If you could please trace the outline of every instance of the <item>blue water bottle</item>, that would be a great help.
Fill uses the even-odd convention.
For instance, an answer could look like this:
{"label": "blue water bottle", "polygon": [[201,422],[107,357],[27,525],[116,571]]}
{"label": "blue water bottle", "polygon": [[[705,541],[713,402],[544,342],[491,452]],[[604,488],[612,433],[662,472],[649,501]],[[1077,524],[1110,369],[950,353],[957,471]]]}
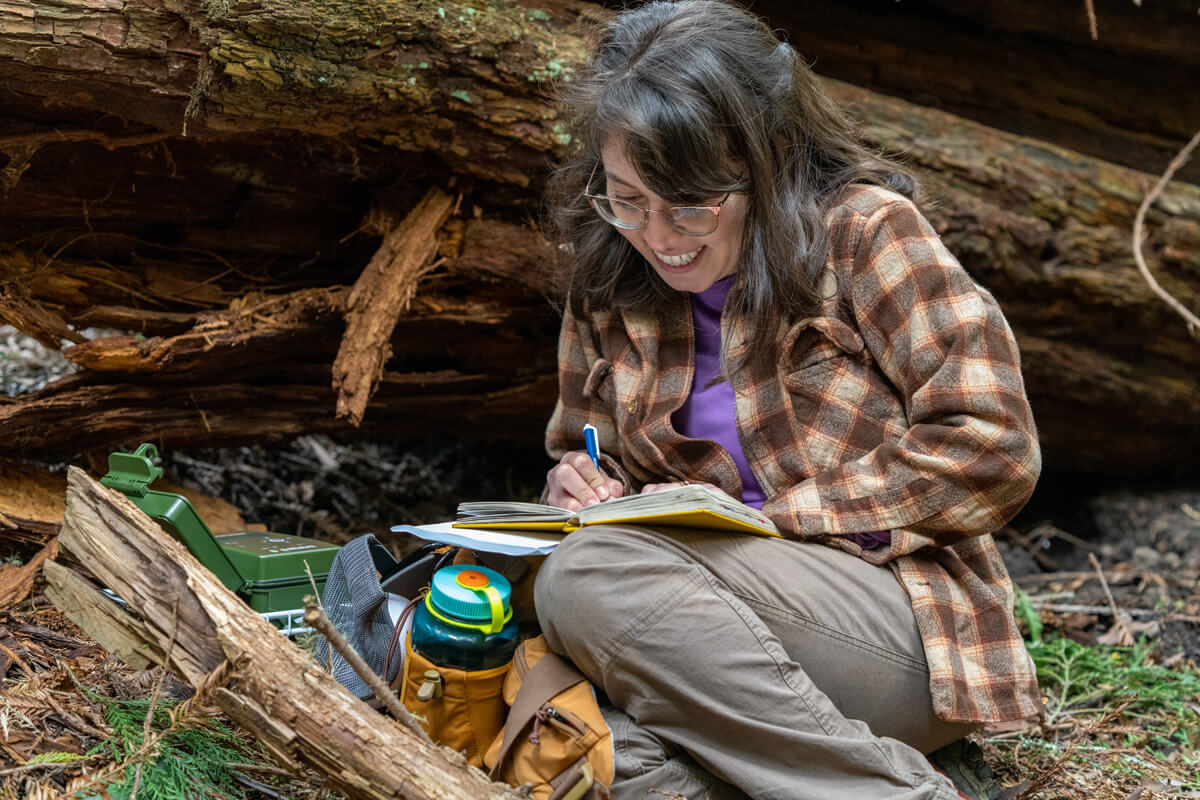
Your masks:
{"label": "blue water bottle", "polygon": [[511,660],[517,643],[518,625],[514,619],[510,602],[512,585],[497,571],[481,566],[457,565],[443,568],[434,573],[429,591],[415,612],[411,636],[412,648],[438,666],[468,670],[487,669],[504,665]]}

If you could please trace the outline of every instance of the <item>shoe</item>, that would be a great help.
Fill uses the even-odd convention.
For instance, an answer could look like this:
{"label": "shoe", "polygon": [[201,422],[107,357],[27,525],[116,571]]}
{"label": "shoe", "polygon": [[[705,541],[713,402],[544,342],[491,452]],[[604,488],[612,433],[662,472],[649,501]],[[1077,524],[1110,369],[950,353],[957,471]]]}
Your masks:
{"label": "shoe", "polygon": [[983,758],[982,748],[974,742],[965,739],[961,739],[943,747],[928,756],[931,763],[941,772],[951,779],[959,793],[960,797],[966,800],[998,800],[1002,792],[1002,786],[995,780],[991,769]]}

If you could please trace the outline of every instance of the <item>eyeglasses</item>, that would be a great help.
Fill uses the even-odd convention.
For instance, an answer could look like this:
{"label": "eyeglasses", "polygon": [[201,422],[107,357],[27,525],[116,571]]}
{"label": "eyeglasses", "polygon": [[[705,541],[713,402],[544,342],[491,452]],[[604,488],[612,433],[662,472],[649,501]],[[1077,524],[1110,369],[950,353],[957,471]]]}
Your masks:
{"label": "eyeglasses", "polygon": [[732,192],[728,192],[715,206],[675,206],[662,211],[643,208],[633,203],[603,195],[593,194],[589,191],[597,169],[597,164],[588,180],[584,195],[601,218],[618,229],[627,230],[638,230],[647,226],[650,213],[660,213],[671,228],[679,233],[692,236],[703,236],[711,233],[716,229],[721,208]]}

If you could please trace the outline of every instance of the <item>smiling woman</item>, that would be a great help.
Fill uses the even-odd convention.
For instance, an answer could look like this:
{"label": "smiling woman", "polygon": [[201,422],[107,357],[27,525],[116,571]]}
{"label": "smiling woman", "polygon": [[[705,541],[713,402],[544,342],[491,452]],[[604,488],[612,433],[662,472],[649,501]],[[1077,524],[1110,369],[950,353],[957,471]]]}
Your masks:
{"label": "smiling woman", "polygon": [[[990,535],[1021,509],[1040,470],[1040,454],[1011,333],[992,296],[972,282],[919,211],[914,177],[866,146],[796,53],[757,18],[725,0],[651,2],[621,14],[605,29],[587,71],[573,82],[567,99],[574,148],[548,184],[547,201],[568,290],[559,349],[559,399],[546,433],[547,450],[559,463],[547,474],[546,502],[573,509],[636,492],[651,492],[687,482],[706,484],[763,511],[791,541],[626,525],[595,526],[569,536],[548,559],[536,582],[536,611],[548,641],[603,690],[617,747],[613,797],[637,799],[653,788],[696,798],[950,798],[955,787],[923,756],[959,739],[981,722],[1036,716],[1040,705],[1033,668],[1012,620],[1012,586]],[[584,425],[595,426],[602,452],[598,467],[581,446]]]}

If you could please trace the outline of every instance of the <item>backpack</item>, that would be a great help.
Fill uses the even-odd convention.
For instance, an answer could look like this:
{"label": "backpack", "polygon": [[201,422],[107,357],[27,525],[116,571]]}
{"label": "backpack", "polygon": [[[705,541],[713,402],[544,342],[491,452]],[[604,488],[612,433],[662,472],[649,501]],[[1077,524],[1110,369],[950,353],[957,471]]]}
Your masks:
{"label": "backpack", "polygon": [[550,651],[544,636],[537,636],[519,644],[503,686],[504,699],[510,706],[506,722],[483,757],[491,777],[516,786],[531,784],[534,800],[607,800],[614,775],[614,759],[612,735],[602,715],[592,686],[578,669]]}

